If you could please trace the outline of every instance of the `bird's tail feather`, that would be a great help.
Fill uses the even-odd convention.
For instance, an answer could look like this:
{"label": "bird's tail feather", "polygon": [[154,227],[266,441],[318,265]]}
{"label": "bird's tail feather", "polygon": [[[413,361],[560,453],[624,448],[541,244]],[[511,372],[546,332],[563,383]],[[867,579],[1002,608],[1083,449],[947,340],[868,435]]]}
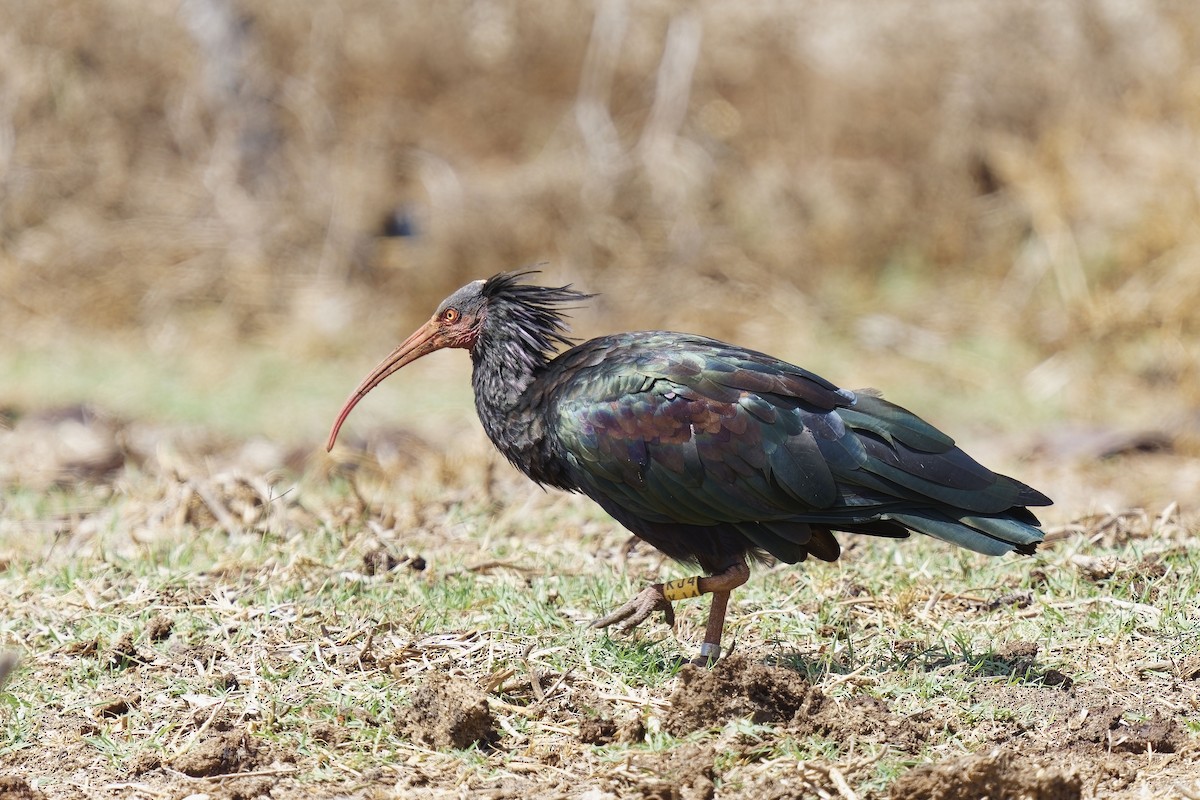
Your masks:
{"label": "bird's tail feather", "polygon": [[1043,539],[1043,532],[1031,524],[1004,516],[963,516],[956,519],[936,512],[915,512],[892,513],[886,516],[914,530],[974,551],[995,557],[1015,550],[1025,554],[1032,554],[1037,546]]}

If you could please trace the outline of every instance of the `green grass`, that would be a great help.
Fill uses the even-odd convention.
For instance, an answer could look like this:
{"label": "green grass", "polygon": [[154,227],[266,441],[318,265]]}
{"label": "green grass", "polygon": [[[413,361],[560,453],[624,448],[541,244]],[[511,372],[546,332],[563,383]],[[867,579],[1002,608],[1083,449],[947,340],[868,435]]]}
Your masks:
{"label": "green grass", "polygon": [[[354,357],[333,357],[280,343],[212,342],[197,336],[165,349],[151,347],[143,337],[134,333],[86,339],[66,334],[46,343],[7,342],[0,357],[0,402],[27,411],[87,402],[116,415],[142,421],[193,425],[240,438],[261,437],[290,444],[322,444],[340,404],[366,373],[398,342],[380,336],[362,344]],[[459,353],[415,365],[406,372],[404,388],[394,381],[365,401],[354,415],[355,426],[364,431],[376,423],[434,417],[434,428],[463,424],[463,418],[474,413],[469,383],[469,361]]]}

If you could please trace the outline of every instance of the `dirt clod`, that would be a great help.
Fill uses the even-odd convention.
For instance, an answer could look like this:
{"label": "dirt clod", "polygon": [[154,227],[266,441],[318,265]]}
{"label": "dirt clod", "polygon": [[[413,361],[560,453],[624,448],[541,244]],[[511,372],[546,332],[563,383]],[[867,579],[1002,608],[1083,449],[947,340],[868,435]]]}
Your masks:
{"label": "dirt clod", "polygon": [[162,760],[158,753],[151,751],[144,751],[133,758],[128,765],[128,770],[131,775],[141,775],[154,770],[161,768],[162,764]]}
{"label": "dirt clod", "polygon": [[165,614],[159,614],[153,618],[147,623],[146,630],[146,634],[150,640],[156,642],[163,641],[169,638],[173,631],[174,622],[172,618]]}
{"label": "dirt clod", "polygon": [[1110,731],[1111,750],[1120,752],[1141,753],[1153,752],[1158,753],[1174,753],[1185,738],[1177,720],[1156,714],[1153,718],[1139,723],[1121,725]]}
{"label": "dirt clod", "polygon": [[123,669],[146,662],[140,655],[134,642],[134,637],[130,631],[121,636],[113,646],[109,658],[109,665],[115,669]]}
{"label": "dirt clod", "polygon": [[1131,721],[1124,718],[1127,710],[1125,706],[1120,704],[1082,706],[1073,716],[1066,720],[1065,729],[1058,738],[1065,743],[1098,746],[1106,750],[1135,753],[1156,752],[1174,752],[1182,744],[1186,737],[1176,720],[1158,715],[1144,721]]}
{"label": "dirt clod", "polygon": [[1032,605],[1034,598],[1033,592],[1029,590],[1018,590],[1003,594],[987,602],[986,608],[991,611],[1007,608],[1025,609]]}
{"label": "dirt clod", "polygon": [[615,721],[606,717],[586,718],[580,721],[579,741],[585,744],[598,745],[611,743],[617,737],[618,727]]}
{"label": "dirt clod", "polygon": [[1011,642],[995,651],[994,657],[1001,668],[992,674],[1008,674],[1019,679],[1023,682],[1058,687],[1067,691],[1075,684],[1071,677],[1056,669],[1042,670],[1038,667],[1037,658],[1039,647],[1036,642],[1018,641]]}
{"label": "dirt clod", "polygon": [[477,744],[483,746],[493,744],[499,737],[486,697],[473,683],[441,673],[434,673],[413,694],[411,707],[406,716],[401,718],[398,725],[401,732],[440,749],[450,748],[463,749]]}
{"label": "dirt clod", "polygon": [[995,657],[1007,666],[1011,675],[1022,676],[1032,673],[1035,669],[1037,655],[1040,648],[1036,642],[1013,641],[995,651]]}
{"label": "dirt clod", "polygon": [[1177,670],[1178,676],[1183,680],[1195,680],[1200,679],[1200,655],[1194,655],[1184,658],[1179,664]]}
{"label": "dirt clod", "polygon": [[395,555],[383,547],[379,547],[365,553],[363,557],[364,572],[369,575],[375,575],[394,570],[402,566],[407,566],[412,571],[422,571],[426,569],[428,563],[420,554],[402,558]]}
{"label": "dirt clod", "polygon": [[1019,660],[1032,662],[1036,657],[1039,651],[1039,647],[1037,643],[1017,640],[1010,642],[995,652],[998,657],[1007,661],[1014,662]]}
{"label": "dirt clod", "polygon": [[0,800],[40,800],[45,796],[31,787],[23,779],[13,776],[0,777]]}
{"label": "dirt clod", "polygon": [[617,735],[617,741],[622,743],[631,744],[637,744],[645,741],[646,733],[646,729],[645,722],[639,717],[631,720],[623,724],[619,729]]}
{"label": "dirt clod", "polygon": [[68,655],[87,656],[95,656],[99,649],[99,640],[93,637],[92,639],[82,640],[69,643],[62,648],[61,652]]}
{"label": "dirt clod", "polygon": [[184,774],[194,777],[208,777],[252,770],[258,766],[258,748],[254,741],[243,732],[230,731],[217,734],[204,740],[174,760],[173,767]]}
{"label": "dirt clod", "polygon": [[1044,765],[1034,760],[1020,758],[1008,750],[997,749],[985,754],[975,754],[951,759],[935,764],[917,766],[900,776],[891,786],[889,800],[975,800],[986,797],[1009,797],[1027,800],[1079,800],[1082,791],[1081,780],[1075,773]]}
{"label": "dirt clod", "polygon": [[786,668],[769,666],[735,655],[718,662],[710,670],[689,665],[680,672],[681,685],[670,698],[671,708],[664,721],[664,728],[677,737],[702,729],[721,725],[731,719],[746,718],[757,724],[786,723],[799,714],[812,715],[824,701],[824,695],[800,675]]}
{"label": "dirt clod", "polygon": [[1048,669],[1041,676],[1041,682],[1044,686],[1051,687],[1058,687],[1065,691],[1069,691],[1074,685],[1074,679],[1057,669]]}
{"label": "dirt clod", "polygon": [[131,696],[115,698],[103,703],[96,708],[96,712],[100,717],[107,718],[114,718],[122,716],[128,713],[141,702],[141,696],[136,694]]}
{"label": "dirt clod", "polygon": [[857,738],[874,740],[899,750],[916,753],[928,738],[933,727],[922,715],[904,716],[895,714],[884,700],[867,695],[857,696],[825,702],[812,716],[799,716],[793,720],[792,728],[805,735],[820,735],[836,741],[849,741]]}
{"label": "dirt clod", "polygon": [[363,557],[364,571],[367,575],[378,575],[393,570],[399,565],[400,561],[397,557],[383,547],[373,549],[365,553]]}
{"label": "dirt clod", "polygon": [[1078,555],[1073,557],[1072,561],[1078,569],[1082,576],[1094,582],[1100,582],[1109,580],[1122,568],[1122,564],[1113,556],[1099,557]]}
{"label": "dirt clod", "polygon": [[313,726],[309,731],[314,740],[329,745],[335,745],[345,740],[348,736],[346,728],[342,726],[329,723],[321,723]]}
{"label": "dirt clod", "polygon": [[837,740],[848,740],[854,737],[872,738],[909,752],[916,752],[928,737],[931,726],[920,718],[895,715],[883,700],[865,695],[832,701],[799,674],[786,668],[770,666],[732,655],[710,669],[687,667],[680,674],[682,684],[671,697],[671,709],[664,721],[664,728],[677,737],[699,730],[721,725],[732,719],[747,719],[756,724],[784,724],[800,735],[821,735]]}

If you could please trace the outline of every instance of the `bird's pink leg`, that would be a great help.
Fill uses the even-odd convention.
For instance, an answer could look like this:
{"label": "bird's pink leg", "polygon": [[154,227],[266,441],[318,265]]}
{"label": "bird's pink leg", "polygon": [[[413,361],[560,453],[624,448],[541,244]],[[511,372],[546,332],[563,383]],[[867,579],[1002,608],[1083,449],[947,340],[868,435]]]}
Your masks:
{"label": "bird's pink leg", "polygon": [[704,641],[700,649],[699,663],[706,666],[711,664],[719,658],[721,650],[720,645],[727,608],[732,589],[742,585],[748,580],[750,573],[748,565],[742,559],[719,574],[700,579],[699,584],[700,592],[713,593]]}
{"label": "bird's pink leg", "polygon": [[620,629],[627,631],[644,621],[656,611],[662,611],[667,624],[674,627],[674,614],[672,601],[698,597],[707,593],[714,594],[699,662],[709,664],[720,656],[720,644],[727,607],[731,591],[749,580],[749,568],[744,560],[740,561],[713,576],[695,576],[646,587],[635,597],[611,613],[593,623],[591,627],[602,628],[624,622]]}

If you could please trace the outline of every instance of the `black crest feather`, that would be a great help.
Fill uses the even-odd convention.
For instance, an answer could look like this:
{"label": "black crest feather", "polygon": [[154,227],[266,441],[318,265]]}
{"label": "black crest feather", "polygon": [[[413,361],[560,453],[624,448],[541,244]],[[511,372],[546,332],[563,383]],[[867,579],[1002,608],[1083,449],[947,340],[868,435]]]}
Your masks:
{"label": "black crest feather", "polygon": [[516,335],[521,341],[522,349],[547,357],[560,347],[570,347],[575,343],[568,335],[567,312],[594,295],[573,290],[570,284],[557,287],[539,286],[520,282],[522,278],[537,273],[537,269],[496,274],[485,282],[480,292],[487,302],[489,317],[504,325],[511,335]]}

